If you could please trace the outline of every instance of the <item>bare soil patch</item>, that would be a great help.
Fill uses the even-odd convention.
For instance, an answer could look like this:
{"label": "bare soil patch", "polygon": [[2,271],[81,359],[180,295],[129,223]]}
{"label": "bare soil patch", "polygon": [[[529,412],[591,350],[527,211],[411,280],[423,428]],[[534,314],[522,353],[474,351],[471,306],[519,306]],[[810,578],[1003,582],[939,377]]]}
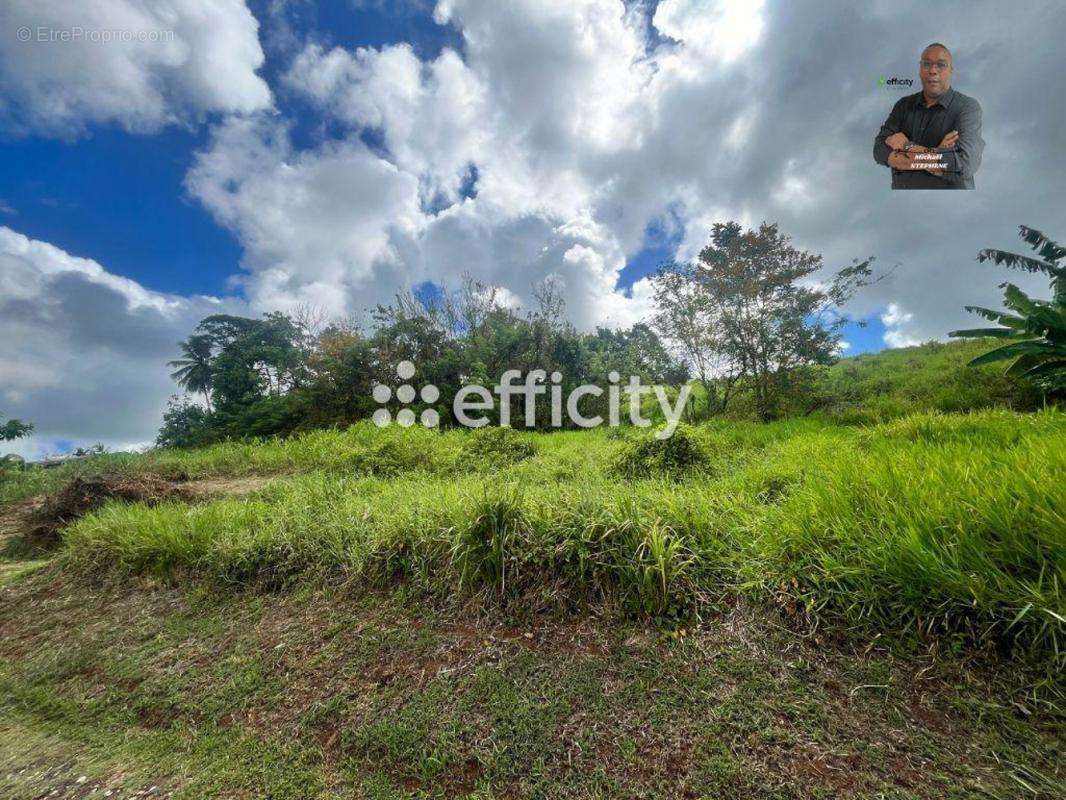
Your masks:
{"label": "bare soil patch", "polygon": [[149,474],[106,474],[101,476],[77,477],[57,492],[20,501],[0,510],[0,548],[11,553],[11,549],[28,552],[49,550],[59,544],[62,529],[113,500],[129,503],[145,503],[150,505],[170,501],[198,502],[225,496],[241,496],[254,493],[273,479],[267,476],[216,477],[193,480],[183,475],[167,478]]}
{"label": "bare soil patch", "polygon": [[121,475],[115,474],[80,478],[75,478],[58,492],[46,498],[34,515],[34,524],[30,534],[42,546],[58,543],[60,529],[81,517],[101,507],[108,501],[119,500],[129,503],[141,503],[154,504],[171,500],[188,500],[194,495],[181,483],[149,475]]}

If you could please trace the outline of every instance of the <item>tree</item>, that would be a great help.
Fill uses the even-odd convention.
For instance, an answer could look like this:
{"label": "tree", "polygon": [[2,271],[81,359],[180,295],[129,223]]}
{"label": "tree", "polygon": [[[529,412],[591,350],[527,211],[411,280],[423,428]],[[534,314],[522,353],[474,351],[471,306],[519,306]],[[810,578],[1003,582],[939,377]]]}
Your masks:
{"label": "tree", "polygon": [[[433,401],[444,425],[454,422],[449,401],[463,385],[493,386],[506,370],[560,372],[563,396],[582,383],[604,384],[613,372],[639,376],[644,383],[682,383],[688,375],[684,367],[667,351],[656,333],[646,325],[583,334],[566,320],[561,281],[551,279],[533,287],[534,308],[523,314],[499,301],[499,290],[466,277],[458,290],[434,286],[399,294],[393,304],[376,307],[368,332],[351,322],[325,325],[321,315],[312,309],[298,310],[294,316],[275,313],[256,319],[226,315],[207,316],[182,346],[185,358],[171,363],[178,368],[173,377],[189,390],[209,385],[210,406],[171,401],[157,442],[162,446],[188,446],[229,438],[281,435],[310,427],[344,426],[371,416],[381,406],[372,393],[377,384],[398,388],[397,366],[404,360],[416,364],[415,386],[435,385],[443,402]],[[547,392],[534,399],[537,426],[552,425]],[[587,413],[605,413],[610,396],[585,399]],[[510,418],[520,425],[528,409],[516,402]],[[432,401],[418,399],[411,409],[417,413]]]}
{"label": "tree", "polygon": [[310,347],[309,335],[294,319],[280,312],[270,312],[261,319],[255,319],[226,315],[215,315],[205,318],[197,328],[198,333],[208,338],[216,355],[213,361],[214,396],[218,407],[229,405],[246,405],[267,396],[281,396],[301,386],[307,377],[306,362]]}
{"label": "tree", "polygon": [[376,355],[370,341],[352,326],[333,325],[326,328],[318,337],[316,346],[309,359],[310,379],[306,387],[308,423],[316,426],[349,425],[362,418],[369,417],[377,407],[372,397],[374,382],[380,371],[376,364]]}
{"label": "tree", "polygon": [[178,343],[184,357],[168,362],[168,366],[177,368],[169,376],[187,391],[203,394],[207,408],[211,411],[211,393],[213,378],[213,367],[212,338],[204,334],[190,336],[187,340]]}
{"label": "tree", "polygon": [[1016,286],[1008,282],[1000,285],[1004,290],[1004,305],[1014,314],[995,311],[983,307],[967,306],[967,310],[990,321],[999,323],[1001,327],[958,330],[950,332],[951,337],[969,338],[986,337],[1008,340],[1008,343],[972,360],[969,365],[974,366],[1002,360],[1014,360],[1005,372],[1009,376],[1028,380],[1049,394],[1066,390],[1066,267],[1058,264],[1066,255],[1066,249],[1049,239],[1041,232],[1023,225],[1019,227],[1021,236],[1043,260],[993,249],[982,250],[978,257],[979,262],[993,261],[997,264],[1029,272],[1048,275],[1051,279],[1052,299],[1048,301],[1033,299]]}
{"label": "tree", "polygon": [[25,423],[16,419],[11,419],[0,424],[0,441],[12,441],[25,436],[32,432],[33,428],[32,424]]}
{"label": "tree", "polygon": [[[751,396],[757,415],[764,421],[778,415],[784,396],[800,384],[805,366],[832,363],[838,357],[841,330],[847,320],[839,310],[858,290],[872,282],[871,260],[857,261],[833,274],[828,282],[816,283],[812,277],[824,267],[821,256],[797,250],[775,224],[763,223],[758,230],[744,231],[740,223],[715,223],[709,245],[701,252],[696,264],[659,273],[660,322],[673,338],[688,341],[689,360],[704,382],[711,373],[710,386],[724,385],[726,403],[731,385],[736,380]],[[668,308],[671,297],[679,303],[679,309]]]}
{"label": "tree", "polygon": [[697,266],[685,263],[670,263],[662,267],[652,279],[652,285],[656,310],[651,319],[651,326],[669,342],[688,365],[703,388],[708,414],[720,413],[727,407],[734,387],[740,375],[739,365],[733,361],[725,348],[720,323],[720,309],[715,298],[710,297],[698,279]]}
{"label": "tree", "polygon": [[303,398],[299,394],[309,377],[308,360],[314,344],[310,329],[320,324],[320,315],[311,308],[298,310],[296,318],[279,312],[268,313],[261,320],[224,314],[208,316],[200,322],[192,336],[181,344],[184,357],[169,363],[178,368],[171,376],[187,390],[203,393],[208,406],[201,416],[185,406],[169,408],[159,437],[170,444],[188,439],[187,426],[195,427],[197,444],[231,437],[262,436],[289,433],[303,420]]}
{"label": "tree", "polygon": [[156,445],[160,447],[192,447],[209,443],[214,439],[209,426],[209,413],[202,407],[191,402],[186,398],[171,397],[163,416],[163,424],[156,438]]}

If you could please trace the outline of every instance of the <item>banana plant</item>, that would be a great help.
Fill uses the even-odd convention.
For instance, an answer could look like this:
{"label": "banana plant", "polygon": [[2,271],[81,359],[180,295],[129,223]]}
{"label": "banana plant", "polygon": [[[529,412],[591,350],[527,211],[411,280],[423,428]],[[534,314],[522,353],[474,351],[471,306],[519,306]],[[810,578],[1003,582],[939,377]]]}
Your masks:
{"label": "banana plant", "polygon": [[1058,264],[1066,255],[1066,249],[1036,230],[1020,225],[1021,236],[1039,255],[1040,259],[992,249],[983,250],[978,256],[979,261],[993,261],[997,264],[1034,273],[1042,273],[1050,276],[1053,298],[1048,301],[1031,298],[1014,284],[1004,283],[999,287],[1005,289],[1004,304],[1011,313],[967,305],[967,310],[999,325],[994,328],[982,328],[952,331],[949,336],[963,338],[979,338],[986,337],[1007,340],[1005,344],[972,360],[969,366],[976,366],[1002,360],[1013,360],[1006,374],[1032,382],[1048,393],[1066,390],[1066,267]]}

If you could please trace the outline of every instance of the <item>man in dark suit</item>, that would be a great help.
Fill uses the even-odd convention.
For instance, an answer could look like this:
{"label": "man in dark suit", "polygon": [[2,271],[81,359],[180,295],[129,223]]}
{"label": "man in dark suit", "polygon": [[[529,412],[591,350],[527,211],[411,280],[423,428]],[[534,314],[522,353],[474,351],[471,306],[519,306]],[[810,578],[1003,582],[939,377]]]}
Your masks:
{"label": "man in dark suit", "polygon": [[898,100],[874,141],[873,155],[876,162],[892,170],[892,189],[974,189],[974,174],[980,165],[985,142],[981,137],[982,111],[978,101],[951,88],[952,56],[946,46],[934,42],[922,52],[920,62],[921,92]]}

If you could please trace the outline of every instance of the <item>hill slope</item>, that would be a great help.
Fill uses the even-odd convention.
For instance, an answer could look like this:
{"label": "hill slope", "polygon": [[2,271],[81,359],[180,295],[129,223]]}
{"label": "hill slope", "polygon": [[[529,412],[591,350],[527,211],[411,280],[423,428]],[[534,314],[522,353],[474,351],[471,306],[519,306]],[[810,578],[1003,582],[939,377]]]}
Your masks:
{"label": "hill slope", "polygon": [[[848,407],[770,424],[723,420],[682,428],[665,443],[632,429],[536,434],[355,427],[277,440],[98,458],[50,472],[24,473],[0,486],[0,797],[98,797],[109,791],[181,797],[999,797],[1064,795],[1062,718],[1066,561],[1066,413],[913,413],[876,425],[839,424]],[[843,361],[819,378],[851,389],[850,404],[881,397],[902,399],[890,416],[936,397],[946,374],[970,356],[960,347],[928,347]],[[981,383],[969,403],[1010,397]]]}

